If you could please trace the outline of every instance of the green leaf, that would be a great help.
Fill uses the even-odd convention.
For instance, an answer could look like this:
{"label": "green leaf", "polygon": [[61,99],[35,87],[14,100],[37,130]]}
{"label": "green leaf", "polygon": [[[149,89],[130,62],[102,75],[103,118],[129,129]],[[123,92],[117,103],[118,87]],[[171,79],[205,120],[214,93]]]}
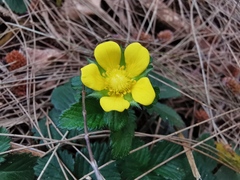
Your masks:
{"label": "green leaf", "polygon": [[106,123],[111,131],[118,131],[122,129],[126,124],[128,122],[129,116],[129,112],[130,111],[126,110],[122,112],[115,111],[105,112],[104,117],[104,119]]}
{"label": "green leaf", "polygon": [[[216,168],[218,163],[213,159],[197,151],[194,151],[193,153],[195,161],[196,164],[200,174],[201,174],[202,179],[207,180],[213,180],[217,178],[212,174],[212,171]],[[213,149],[210,149],[211,147],[215,149],[214,139],[210,139],[200,146],[199,146],[195,148],[207,154],[216,158],[216,154],[212,153]],[[207,134],[202,134],[198,140],[198,141],[202,141],[210,137],[210,134],[209,134],[205,133]],[[209,146],[206,146],[207,145]],[[204,147],[206,148],[203,148]]]}
{"label": "green leaf", "polygon": [[129,152],[131,148],[132,143],[132,139],[134,135],[134,130],[136,126],[135,120],[136,118],[133,112],[129,111],[129,115],[127,124],[120,130],[118,131],[111,131],[110,137],[112,150],[112,154],[113,158],[117,158],[115,159],[121,158],[127,155]]}
{"label": "green leaf", "polygon": [[[185,155],[181,155],[166,163],[153,171],[160,176],[161,176],[166,179],[183,179],[183,177],[185,177],[187,171],[191,170],[190,169],[188,162],[186,161],[186,157]],[[151,158],[149,164],[150,166],[154,167],[154,166],[159,164],[171,157],[182,151],[182,147],[179,145],[167,141],[163,141],[161,142],[160,142],[152,149],[151,154]]]}
{"label": "green leaf", "polygon": [[[181,95],[178,91],[172,88],[173,87],[176,88],[176,89],[180,89],[178,85],[175,84],[175,83],[168,79],[164,77],[153,71],[149,73],[149,77],[151,81],[153,86],[156,86],[160,88],[160,92],[159,97],[161,99],[173,98],[180,97]],[[170,86],[166,85],[167,84],[169,84]],[[165,84],[163,82],[167,83]]]}
{"label": "green leaf", "polygon": [[[5,0],[6,4],[10,7],[10,9],[16,13],[25,13],[27,10],[26,3],[25,5],[24,0],[16,0],[18,1],[14,0]],[[2,2],[2,1],[0,2],[1,4]]]}
{"label": "green leaf", "polygon": [[61,128],[64,128],[70,130],[75,129],[82,130],[84,127],[84,123],[82,115],[82,108],[80,103],[74,103],[70,108],[63,112],[63,113],[60,117],[58,126]]}
{"label": "green leaf", "polygon": [[[71,81],[71,86],[75,91],[76,89],[76,91],[77,96],[75,97],[79,97],[78,100],[80,99],[82,93],[82,89],[83,85],[81,81],[81,77],[80,76],[76,76],[72,78],[71,77],[70,83]],[[93,90],[86,87],[85,88],[86,94],[90,94],[94,91]]]}
{"label": "green leaf", "polygon": [[105,126],[104,118],[104,114],[105,112],[100,105],[100,104],[99,100],[95,98],[89,98],[91,97],[87,98],[86,98],[85,102],[87,114],[87,124],[88,128],[93,129],[100,129]]}
{"label": "green leaf", "polygon": [[[76,76],[72,78],[71,77],[70,83],[71,81],[71,86],[75,91],[74,96],[77,102],[78,101],[81,99],[82,91],[82,83],[80,77],[81,76]],[[87,88],[86,91],[88,90]]]}
{"label": "green leaf", "polygon": [[[157,168],[154,172],[165,179],[169,179],[180,180],[184,179],[184,177],[186,177],[186,172],[188,172],[188,175],[191,171],[190,168],[186,159],[184,156],[179,156],[181,157],[176,158],[173,160],[164,165],[159,168]],[[188,178],[186,179],[191,179],[191,173],[190,176],[187,176]],[[185,166],[182,165],[185,164]],[[187,168],[189,169],[186,169]]]}
{"label": "green leaf", "polygon": [[[128,155],[122,159],[118,160],[117,163],[120,170],[122,179],[130,180],[134,179],[142,174],[142,173],[147,171],[149,167],[150,153],[147,147],[146,147]],[[144,145],[144,142],[139,140],[135,138],[133,141],[132,149],[134,149]],[[148,175],[153,176],[152,174],[147,175],[150,176]]]}
{"label": "green leaf", "polygon": [[30,180],[34,179],[34,172],[33,167],[35,164],[37,160],[37,157],[34,157],[28,154],[11,154],[7,156],[6,161],[2,164],[0,166],[0,174],[1,180],[14,180],[18,179],[25,180]]}
{"label": "green leaf", "polygon": [[216,179],[219,180],[229,180],[227,179],[232,180],[239,180],[240,178],[240,173],[238,173],[225,166],[223,166],[217,171],[216,175]]}
{"label": "green leaf", "polygon": [[[62,137],[57,130],[53,125],[52,123],[48,123],[50,122],[45,120],[47,120],[46,117],[38,121],[39,128],[41,133],[43,136],[43,137],[60,140]],[[48,114],[51,119],[55,125],[58,125],[59,121],[60,120],[58,120],[61,113],[61,111],[57,110],[54,107]],[[79,131],[76,129],[72,129],[74,130],[70,130],[66,138],[70,138],[75,136],[83,132],[84,131]],[[41,137],[38,131],[34,128],[33,128],[32,132],[33,132],[35,136],[40,137]],[[66,130],[60,129],[59,129],[62,134],[65,134]],[[43,141],[40,141],[40,143],[43,143]]]}
{"label": "green leaf", "polygon": [[[67,109],[73,104],[79,101],[79,99],[81,96],[81,82],[79,76],[75,76],[77,77],[73,77],[70,81],[63,85],[55,89],[52,94],[51,101],[54,106],[54,108],[50,111],[48,115],[55,124],[56,125],[60,124],[59,123],[59,118],[63,111]],[[46,122],[46,118],[44,118],[39,121],[39,126],[40,130],[44,137],[56,139],[61,139],[62,137],[56,129],[51,123],[48,123],[48,126],[46,126],[47,120]],[[71,129],[73,130],[70,130],[66,138],[70,138],[82,132],[75,129]],[[32,130],[35,135],[40,137],[40,135],[38,131],[34,128]],[[60,129],[60,133],[64,134],[66,130]],[[50,136],[49,134],[50,131]]]}
{"label": "green leaf", "polygon": [[[84,128],[84,124],[82,112],[82,104],[80,103],[74,103],[70,108],[63,112],[63,113],[60,117],[59,121],[59,125],[61,128],[65,128],[69,130],[76,129],[81,130]],[[102,109],[98,100],[94,98],[86,98],[85,102],[87,114],[87,122],[88,128],[93,129],[99,129],[103,127],[105,125],[103,115],[104,117],[104,112]]]}
{"label": "green leaf", "polygon": [[[111,159],[111,155],[109,147],[109,145],[105,143],[95,143],[90,145],[92,149],[94,158],[99,167],[104,164],[110,161]],[[79,154],[78,153],[75,159],[74,174],[74,175],[79,179],[93,170],[90,164]],[[116,164],[116,162],[113,162],[101,169],[100,168],[100,172],[106,180],[107,179],[119,180],[121,179]],[[88,156],[88,151],[85,147],[84,149],[80,151],[86,156]],[[92,180],[93,179],[96,179],[95,175],[91,175]]]}
{"label": "green leaf", "polygon": [[[51,160],[49,164],[43,174],[41,178],[41,180],[49,179],[60,180],[65,180],[65,178],[58,161],[57,160],[56,156],[54,155]],[[66,167],[72,172],[73,172],[74,168],[74,160],[71,154],[70,154],[66,151],[57,151],[57,154],[59,158]],[[38,176],[39,176],[49,159],[51,155],[51,154],[48,155],[42,158],[37,161],[37,165],[34,166],[35,175]],[[68,172],[65,169],[65,173],[67,174],[69,179],[72,179]]]}
{"label": "green leaf", "polygon": [[182,146],[178,145],[168,141],[162,141],[158,143],[157,143],[151,151],[151,164],[153,164],[155,165],[164,161],[176,154],[182,151]]}
{"label": "green leaf", "polygon": [[52,93],[51,100],[51,102],[57,110],[63,111],[67,109],[73,104],[77,102],[78,102],[78,98],[77,100],[75,97],[78,92],[78,90],[74,90],[70,82],[69,82],[65,84],[56,88]]}
{"label": "green leaf", "polygon": [[[150,152],[147,147],[146,147],[135,152],[127,156],[121,160],[117,161],[121,173],[122,179],[126,179],[129,180],[134,179],[153,168],[164,161],[182,151],[182,147],[173,143],[166,141],[162,141],[157,144]],[[150,172],[140,179],[149,180],[156,179],[183,179],[186,177],[186,173],[190,173],[191,170],[185,155],[182,155],[177,157],[158,168]],[[134,139],[133,145],[134,149],[145,144],[142,142],[140,143]]]}
{"label": "green leaf", "polygon": [[[199,142],[204,140],[210,137],[211,135],[208,133],[203,133],[203,135],[202,133],[198,139],[197,139]],[[215,144],[213,138],[210,139],[204,142],[204,144],[215,148]]]}
{"label": "green leaf", "polygon": [[[44,137],[49,138],[51,137],[51,139],[59,139],[59,141],[62,137],[56,129],[52,124],[48,122],[46,118],[44,118],[39,121],[38,122],[39,128],[41,132],[41,133]],[[55,108],[53,109],[49,112],[49,116],[53,121],[57,119],[58,119],[60,112],[61,111],[57,110]],[[34,135],[37,136],[41,137],[37,130],[35,129],[32,131],[36,134]]]}
{"label": "green leaf", "polygon": [[162,104],[158,102],[159,103],[154,104],[149,110],[148,108],[148,112],[151,114],[154,113],[160,116],[164,121],[167,121],[171,124],[169,125],[175,126],[179,128],[183,128],[185,126],[184,122],[183,122],[181,117],[177,114],[175,110],[174,110],[170,107],[166,105]]}
{"label": "green leaf", "polygon": [[[1,136],[1,133],[7,134],[8,132],[5,128],[1,127],[0,128],[0,152],[4,152],[8,150],[10,147],[10,143],[11,139],[9,137],[5,136]],[[7,155],[0,155],[0,163],[4,162],[5,158],[3,158]]]}
{"label": "green leaf", "polygon": [[76,76],[72,78],[70,79],[72,80],[70,80],[72,88],[81,92],[82,90],[82,83],[80,77],[81,76]]}
{"label": "green leaf", "polygon": [[143,77],[144,77],[148,76],[149,72],[151,72],[153,68],[151,64],[149,64],[146,70],[141,73],[141,74],[134,78],[136,81],[137,81]]}

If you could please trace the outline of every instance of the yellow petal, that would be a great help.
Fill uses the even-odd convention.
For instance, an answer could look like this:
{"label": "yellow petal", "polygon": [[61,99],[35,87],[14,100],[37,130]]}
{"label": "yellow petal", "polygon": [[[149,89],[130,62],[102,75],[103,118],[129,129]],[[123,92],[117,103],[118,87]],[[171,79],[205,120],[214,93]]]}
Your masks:
{"label": "yellow petal", "polygon": [[147,67],[150,61],[150,55],[148,50],[139,43],[135,42],[136,43],[131,43],[131,44],[127,46],[124,52],[126,66],[126,70],[129,74],[130,77],[135,77],[141,74]]}
{"label": "yellow petal", "polygon": [[118,68],[118,67],[120,63],[121,55],[121,51],[120,46],[116,43],[112,41],[108,41],[100,44],[95,48],[94,53],[95,58],[98,63],[104,70]]}
{"label": "yellow petal", "polygon": [[142,77],[144,78],[139,79],[133,87],[132,92],[132,96],[135,101],[143,105],[149,105],[153,102],[156,95],[155,96],[155,92],[151,84],[149,79],[146,77]]}
{"label": "yellow petal", "polygon": [[81,80],[83,84],[89,88],[93,89],[94,90],[99,91],[103,90],[105,85],[104,78],[102,77],[96,64],[90,64],[86,66],[85,65],[82,69],[81,67]]}
{"label": "yellow petal", "polygon": [[125,111],[124,110],[129,108],[130,104],[127,100],[123,99],[123,97],[111,96],[113,97],[102,97],[100,100],[100,104],[104,111],[108,112],[113,110],[121,112]]}

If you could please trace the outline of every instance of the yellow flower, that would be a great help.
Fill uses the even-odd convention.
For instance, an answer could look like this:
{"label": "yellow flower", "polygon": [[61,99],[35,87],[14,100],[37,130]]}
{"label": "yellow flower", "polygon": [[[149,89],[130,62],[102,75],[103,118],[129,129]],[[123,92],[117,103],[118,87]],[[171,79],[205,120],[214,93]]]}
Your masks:
{"label": "yellow flower", "polygon": [[135,101],[136,102],[143,105],[150,105],[154,100],[155,96],[155,92],[148,78],[139,76],[146,70],[149,64],[150,60],[150,55],[147,49],[137,42],[129,44],[122,54],[122,50],[118,44],[112,41],[108,41],[100,44],[95,48],[94,53],[97,63],[98,64],[92,63],[82,68],[81,69],[81,80],[84,85],[89,88],[102,93],[103,95],[100,99],[100,104],[104,111],[108,112],[113,110],[121,112],[130,107],[130,103]]}

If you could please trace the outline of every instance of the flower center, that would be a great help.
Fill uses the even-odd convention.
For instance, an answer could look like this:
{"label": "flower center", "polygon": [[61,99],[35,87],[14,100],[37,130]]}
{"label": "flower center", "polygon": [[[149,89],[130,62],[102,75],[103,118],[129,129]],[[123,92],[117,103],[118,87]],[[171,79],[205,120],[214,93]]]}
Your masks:
{"label": "flower center", "polygon": [[123,66],[117,69],[114,69],[108,70],[107,69],[106,74],[104,74],[106,85],[105,89],[106,88],[107,89],[110,96],[112,95],[119,96],[119,95],[122,96],[126,94],[131,92],[131,89],[133,85],[135,82],[136,81],[128,77],[127,72],[126,72],[124,67]]}

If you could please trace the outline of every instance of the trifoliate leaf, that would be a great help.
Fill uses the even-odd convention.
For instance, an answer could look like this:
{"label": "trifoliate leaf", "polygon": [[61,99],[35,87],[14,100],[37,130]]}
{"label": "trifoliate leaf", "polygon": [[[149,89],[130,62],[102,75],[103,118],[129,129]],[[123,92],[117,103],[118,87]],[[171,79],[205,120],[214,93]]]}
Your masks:
{"label": "trifoliate leaf", "polygon": [[134,130],[136,126],[135,120],[136,118],[133,112],[129,111],[128,121],[124,127],[121,130],[117,131],[111,131],[110,138],[111,142],[112,152],[113,158],[117,158],[115,159],[121,158],[127,155],[129,152],[131,148],[132,143],[132,139],[134,135]]}
{"label": "trifoliate leaf", "polygon": [[[69,130],[76,129],[80,130],[84,128],[84,121],[82,111],[82,104],[80,103],[74,103],[70,108],[63,112],[63,113],[60,117],[59,121],[59,125],[61,128],[65,128]],[[101,128],[105,125],[103,117],[104,116],[104,112],[101,107],[98,100],[94,98],[86,98],[85,101],[86,108],[87,114],[87,125],[89,129],[97,129]]]}
{"label": "trifoliate leaf", "polygon": [[[60,180],[64,180],[66,179],[63,172],[62,171],[58,161],[55,155],[54,155],[51,160],[43,174],[41,178],[41,180],[49,179]],[[68,169],[71,172],[73,172],[74,166],[74,160],[71,154],[70,154],[66,151],[57,151],[57,154],[59,158],[62,162]],[[51,155],[51,154],[48,155],[40,159],[38,159],[37,163],[38,164],[34,166],[34,171],[36,176],[39,176],[49,159]],[[65,173],[66,173],[69,179],[72,179],[68,172],[67,172],[65,168]]]}
{"label": "trifoliate leaf", "polygon": [[28,154],[12,154],[8,155],[5,162],[0,165],[0,179],[3,180],[14,180],[18,179],[25,180],[30,180],[34,179],[34,172],[33,167],[35,164],[37,160],[37,157],[34,157]]}
{"label": "trifoliate leaf", "polygon": [[[160,75],[153,71],[149,73],[149,77],[152,83],[152,85],[160,88],[160,92],[159,97],[161,99],[173,98],[180,97],[181,95],[178,91],[172,88],[173,87],[176,88],[177,89],[181,89],[175,83],[168,79]],[[164,84],[164,83],[161,82],[165,82],[166,84]],[[168,84],[171,86],[165,85]]]}
{"label": "trifoliate leaf", "polygon": [[185,126],[184,122],[183,122],[181,117],[177,114],[177,112],[170,107],[166,105],[162,104],[158,102],[158,103],[155,104],[149,109],[148,110],[149,113],[154,113],[160,116],[164,121],[168,121],[170,125],[175,126],[179,128],[183,128]]}
{"label": "trifoliate leaf", "polygon": [[130,111],[126,110],[122,112],[115,111],[105,112],[104,117],[104,119],[106,123],[111,131],[118,131],[120,130],[125,126],[129,119],[129,112]]}
{"label": "trifoliate leaf", "polygon": [[[10,9],[16,13],[25,13],[27,10],[26,5],[24,1],[27,1],[25,0],[16,0],[18,1],[14,0],[5,0],[6,4],[8,5]],[[3,1],[1,0],[0,3],[3,3]]]}
{"label": "trifoliate leaf", "polygon": [[67,109],[73,104],[77,102],[78,102],[78,98],[77,100],[75,97],[78,92],[78,91],[73,89],[70,82],[69,82],[65,84],[56,88],[52,93],[51,100],[51,102],[57,110],[63,111]]}
{"label": "trifoliate leaf", "polygon": [[[10,143],[11,139],[9,137],[5,136],[1,136],[1,133],[7,134],[8,133],[6,129],[2,127],[0,127],[0,152],[4,152],[7,151],[10,147]],[[5,159],[4,157],[7,155],[0,155],[0,163],[2,163]]]}
{"label": "trifoliate leaf", "polygon": [[[105,143],[93,143],[95,144],[91,144],[91,146],[93,153],[94,158],[99,167],[104,164],[110,161],[111,159],[111,155],[109,147],[109,145]],[[74,174],[78,179],[79,179],[93,170],[90,164],[79,154],[78,153],[75,159]],[[113,162],[101,169],[100,168],[100,172],[103,176],[106,179],[121,180],[120,175],[117,169],[116,162]],[[85,147],[82,151],[83,154],[88,157],[88,151]],[[90,176],[92,177],[91,178],[95,180],[96,178],[94,174]]]}

